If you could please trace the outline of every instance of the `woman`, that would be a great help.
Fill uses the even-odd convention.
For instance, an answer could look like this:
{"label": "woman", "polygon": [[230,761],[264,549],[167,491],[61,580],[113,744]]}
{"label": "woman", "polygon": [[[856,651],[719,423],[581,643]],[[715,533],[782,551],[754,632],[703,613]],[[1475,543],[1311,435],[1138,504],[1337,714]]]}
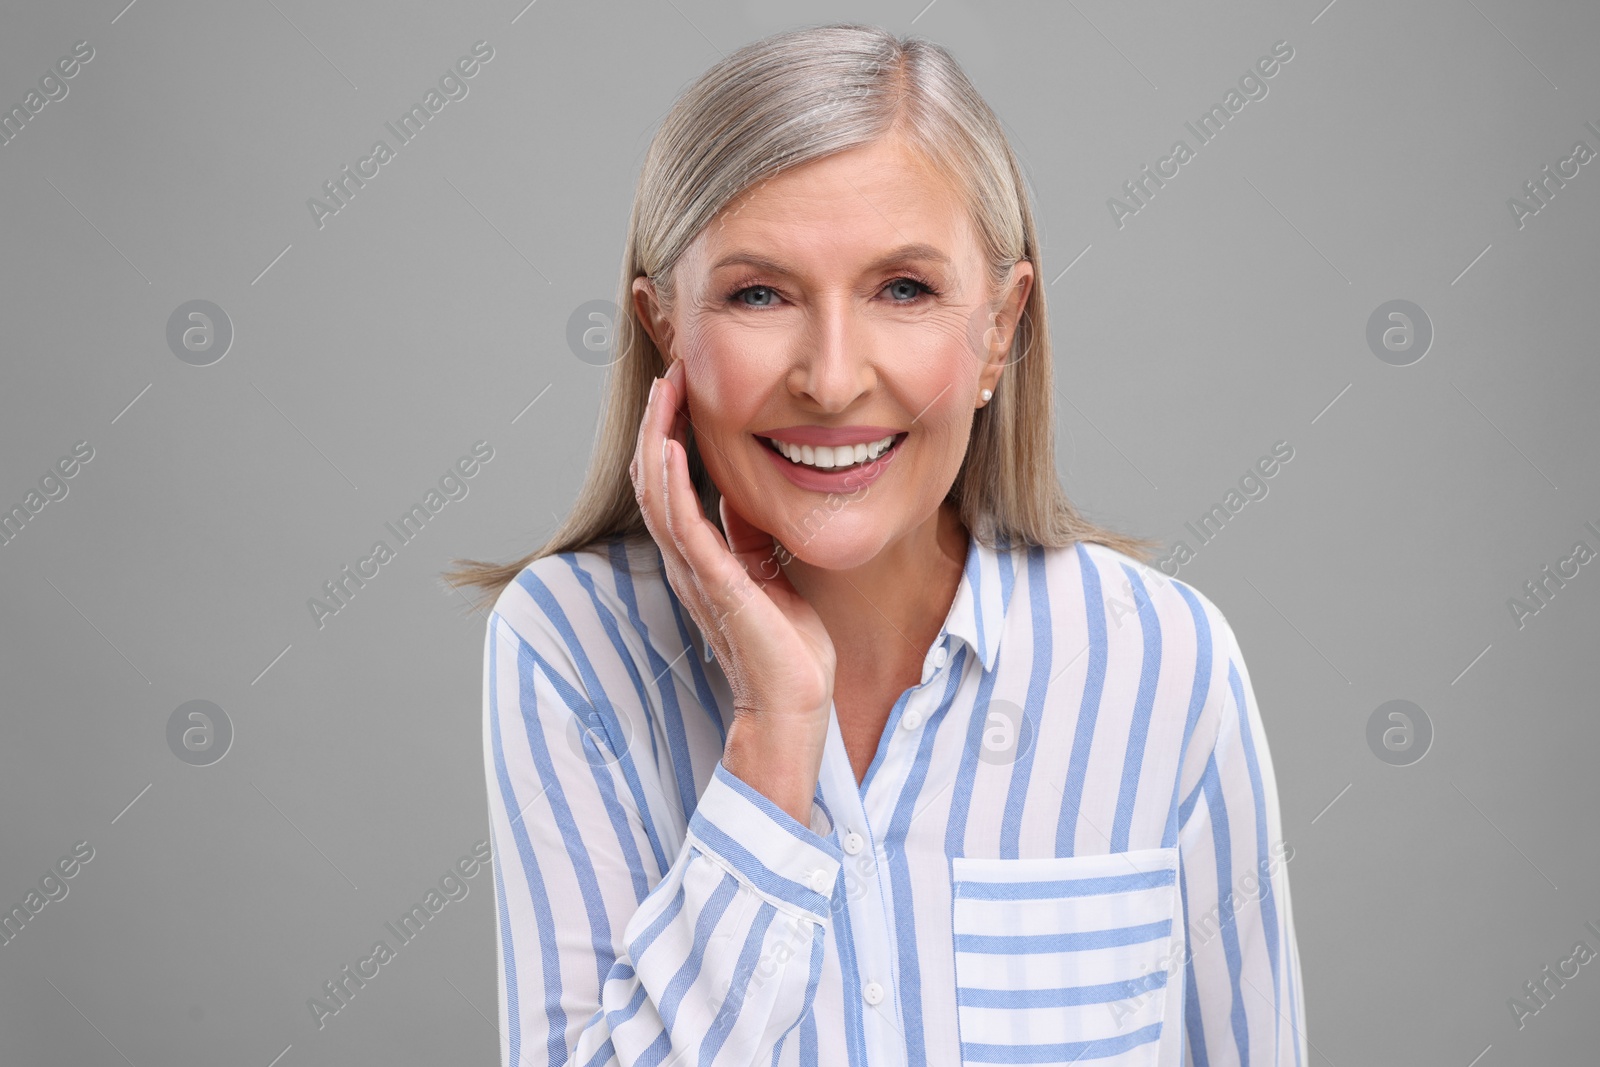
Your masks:
{"label": "woman", "polygon": [[503,1064],[1301,1064],[1304,1014],[1273,771],[1244,660],[1223,614],[1199,592],[1146,567],[1148,545],[1087,523],[1062,496],[1053,466],[1052,366],[1035,229],[1021,172],[996,119],[944,49],[867,27],[835,25],[778,34],[726,57],[689,88],[664,120],[645,162],[630,223],[607,419],[578,506],[544,549],[510,565],[470,564],[453,576],[496,594],[485,647],[485,744],[498,915]]}

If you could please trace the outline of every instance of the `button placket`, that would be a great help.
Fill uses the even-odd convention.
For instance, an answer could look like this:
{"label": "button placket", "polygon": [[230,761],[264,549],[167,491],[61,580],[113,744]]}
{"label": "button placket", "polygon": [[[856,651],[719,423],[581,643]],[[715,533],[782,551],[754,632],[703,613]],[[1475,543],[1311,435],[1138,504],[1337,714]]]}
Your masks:
{"label": "button placket", "polygon": [[897,1019],[897,1002],[889,996],[897,971],[896,948],[888,934],[893,924],[885,883],[890,873],[876,860],[866,802],[838,731],[830,729],[822,767],[826,783],[819,786],[829,802],[842,851],[850,857],[841,870],[844,880],[843,900],[835,900],[835,906],[848,910],[856,950],[855,967],[865,1026],[869,1063],[886,1067],[905,1067],[903,1030]]}

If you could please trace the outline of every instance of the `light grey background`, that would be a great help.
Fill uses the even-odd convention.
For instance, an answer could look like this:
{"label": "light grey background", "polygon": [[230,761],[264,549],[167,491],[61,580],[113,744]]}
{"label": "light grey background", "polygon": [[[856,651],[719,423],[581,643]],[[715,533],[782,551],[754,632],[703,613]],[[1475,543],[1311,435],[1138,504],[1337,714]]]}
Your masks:
{"label": "light grey background", "polygon": [[[613,299],[629,204],[647,140],[678,91],[723,53],[780,28],[850,16],[949,46],[1007,125],[1037,195],[1061,394],[1059,457],[1070,494],[1095,519],[1172,543],[1281,439],[1295,455],[1179,575],[1215,600],[1235,626],[1250,666],[1278,775],[1315,1064],[1574,1064],[1599,1036],[1600,963],[1588,965],[1519,1031],[1506,1002],[1600,927],[1595,831],[1600,564],[1589,564],[1519,629],[1506,602],[1581,539],[1600,549],[1595,348],[1600,162],[1589,164],[1519,229],[1506,201],[1580,140],[1600,151],[1600,10],[1590,3],[1487,0],[1016,4],[536,3],[82,2],[7,4],[0,18],[0,105],[10,109],[81,39],[95,56],[1,153],[0,505],[10,509],[81,439],[95,455],[0,553],[0,905],[9,910],[80,840],[95,855],[0,953],[0,1063],[17,1064],[493,1063],[497,1057],[492,882],[483,872],[320,1030],[306,1003],[488,834],[480,743],[482,617],[436,580],[452,556],[511,559],[538,545],[573,499],[592,443],[604,373],[568,349],[567,319],[585,301]],[[495,52],[453,101],[320,230],[306,205],[480,39]],[[1119,229],[1106,205],[1281,39],[1295,54],[1213,142]],[[480,439],[494,459],[320,629],[306,601],[358,559]],[[1365,341],[1369,315],[1394,298],[1416,302],[1435,329],[1426,357],[1404,368],[1380,361]],[[1391,767],[1368,749],[1368,717],[1394,698],[1416,702],[1436,733],[1421,762]],[[196,298],[219,304],[236,332],[225,358],[197,368],[167,347],[168,316]],[[193,767],[168,749],[168,718],[197,698],[221,706],[235,733],[222,761]]]}

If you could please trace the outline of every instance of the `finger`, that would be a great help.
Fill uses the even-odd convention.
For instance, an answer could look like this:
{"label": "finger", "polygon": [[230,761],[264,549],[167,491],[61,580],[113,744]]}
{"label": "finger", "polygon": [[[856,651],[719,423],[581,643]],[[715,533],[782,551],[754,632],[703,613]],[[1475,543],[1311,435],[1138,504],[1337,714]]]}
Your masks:
{"label": "finger", "polygon": [[655,518],[652,502],[657,490],[656,468],[649,458],[660,453],[660,443],[652,441],[651,427],[656,395],[659,391],[659,379],[652,387],[637,433],[636,447],[629,469],[630,477],[634,484],[636,497],[647,526],[655,536],[657,528],[653,523]]}
{"label": "finger", "polygon": [[687,454],[688,430],[691,424],[688,407],[688,393],[684,360],[680,358],[672,361],[663,377],[661,405],[668,410],[664,420],[663,434],[677,441]]}
{"label": "finger", "polygon": [[[691,565],[708,563],[719,554],[731,559],[731,553],[720,533],[705,517],[687,468],[687,455],[680,443],[665,437],[661,479],[664,515],[669,533]],[[709,546],[717,551],[706,557],[706,535],[710,537]],[[698,556],[690,556],[693,549],[701,550]]]}
{"label": "finger", "polygon": [[662,553],[669,575],[681,566],[681,553],[672,538],[668,522],[662,475],[662,445],[666,438],[661,428],[663,379],[656,379],[640,425],[639,438],[631,471],[642,516],[648,531]]}
{"label": "finger", "polygon": [[725,493],[719,503],[724,535],[730,550],[740,561],[751,576],[760,582],[771,581],[779,572],[773,534],[756,526],[739,511]]}
{"label": "finger", "polygon": [[669,440],[664,465],[665,514],[670,534],[706,600],[720,613],[736,611],[758,591],[743,564],[734,556],[717,528],[705,517],[688,474],[686,454],[677,442]]}

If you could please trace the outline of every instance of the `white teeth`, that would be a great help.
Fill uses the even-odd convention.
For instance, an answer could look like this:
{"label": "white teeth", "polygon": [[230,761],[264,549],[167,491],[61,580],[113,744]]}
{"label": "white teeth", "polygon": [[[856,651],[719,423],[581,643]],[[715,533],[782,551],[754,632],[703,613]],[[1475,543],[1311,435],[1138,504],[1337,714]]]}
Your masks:
{"label": "white teeth", "polygon": [[820,469],[830,469],[855,465],[880,456],[894,443],[897,435],[892,435],[878,441],[833,447],[824,446],[798,445],[767,439],[774,449],[794,462]]}

